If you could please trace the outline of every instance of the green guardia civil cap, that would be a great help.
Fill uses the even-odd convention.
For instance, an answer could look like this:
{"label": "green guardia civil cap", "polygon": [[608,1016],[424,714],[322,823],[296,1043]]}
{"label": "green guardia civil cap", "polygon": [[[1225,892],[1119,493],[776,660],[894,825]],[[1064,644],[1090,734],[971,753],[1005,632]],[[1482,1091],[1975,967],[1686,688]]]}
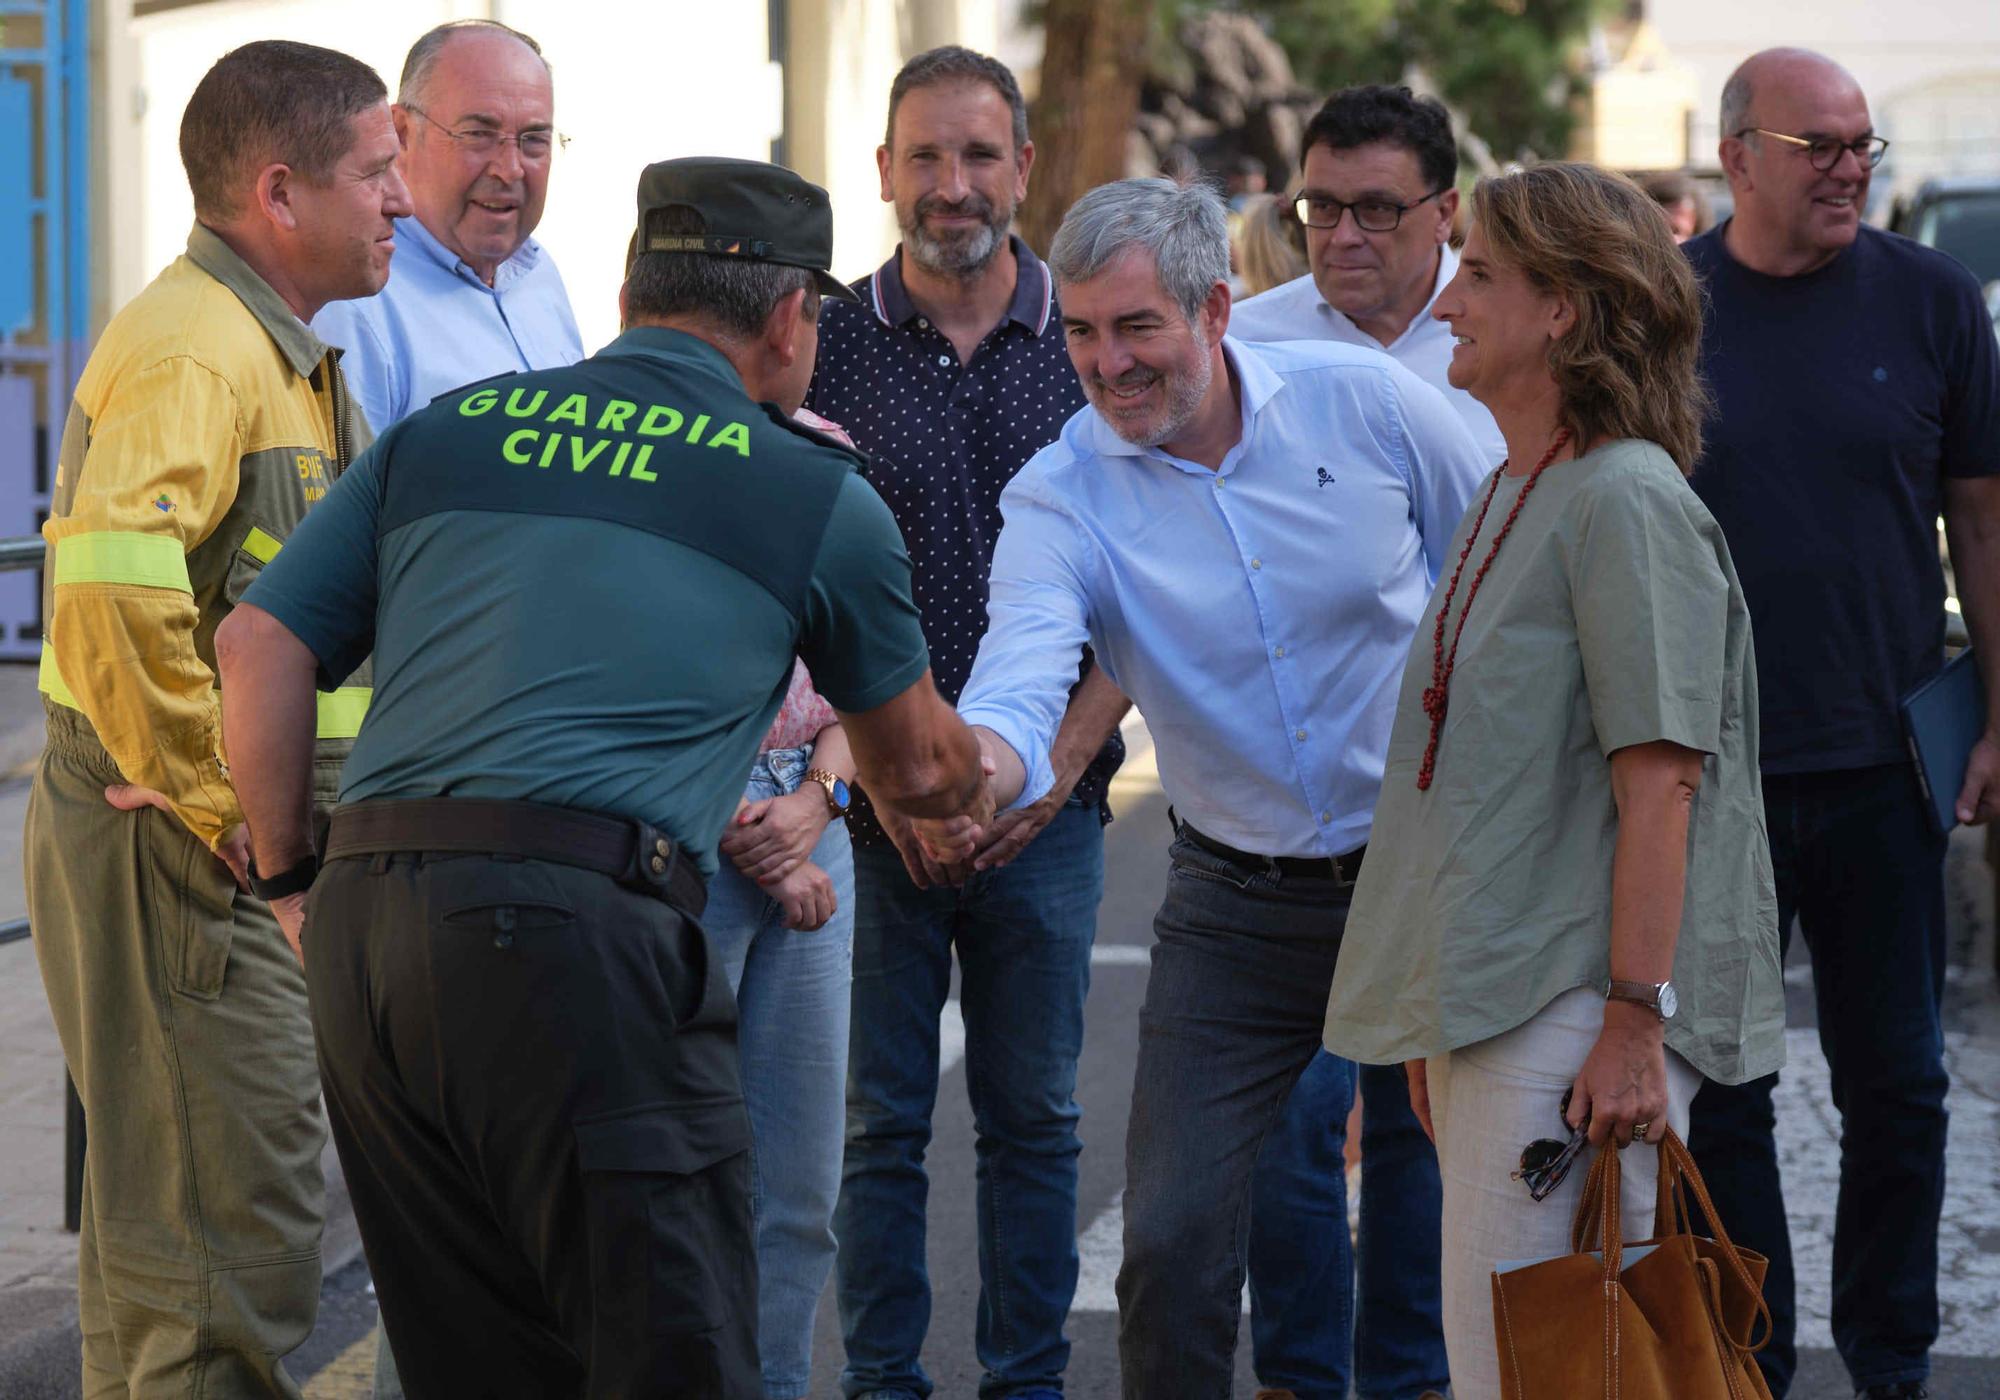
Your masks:
{"label": "green guardia civil cap", "polygon": [[812,270],[823,296],[859,300],[849,288],[831,275],[832,229],[830,201],[825,190],[776,164],[726,157],[689,157],[650,164],[639,177],[636,252],[700,253],[744,257]]}

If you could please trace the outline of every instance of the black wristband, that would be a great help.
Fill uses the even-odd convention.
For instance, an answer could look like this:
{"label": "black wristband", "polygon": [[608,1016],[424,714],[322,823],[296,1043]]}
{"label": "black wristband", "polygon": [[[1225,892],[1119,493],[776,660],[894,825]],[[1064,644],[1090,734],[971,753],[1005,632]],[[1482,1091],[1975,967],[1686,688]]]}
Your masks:
{"label": "black wristband", "polygon": [[249,869],[249,882],[252,893],[267,901],[305,892],[313,884],[319,869],[316,855],[309,853],[290,867],[268,878],[260,877],[252,857]]}

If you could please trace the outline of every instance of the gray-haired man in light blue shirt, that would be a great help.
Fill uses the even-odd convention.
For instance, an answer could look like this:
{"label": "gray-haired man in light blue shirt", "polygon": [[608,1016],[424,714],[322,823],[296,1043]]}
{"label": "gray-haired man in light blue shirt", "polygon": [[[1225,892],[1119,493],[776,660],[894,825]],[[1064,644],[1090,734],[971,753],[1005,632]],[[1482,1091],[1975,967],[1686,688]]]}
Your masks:
{"label": "gray-haired man in light blue shirt", "polygon": [[1336,344],[1253,345],[1230,339],[1226,215],[1212,190],[1142,179],[1098,188],[1072,207],[1051,249],[1068,347],[1090,402],[1008,485],[991,577],[990,627],[959,709],[988,747],[1000,800],[1034,800],[1052,781],[1048,754],[1084,644],[1146,718],[1178,829],[1144,1012],[1127,1156],[1120,1346],[1126,1396],[1227,1393],[1232,1375],[1252,1161],[1290,1086],[1315,1052],[1353,880],[1365,850],[1398,684],[1415,625],[1463,508],[1490,464],[1440,395],[1383,354]]}
{"label": "gray-haired man in light blue shirt", "polygon": [[554,128],[551,74],[535,40],[496,21],[468,20],[439,25],[419,39],[406,58],[393,115],[416,214],[396,222],[397,253],[387,287],[376,297],[327,305],[312,322],[319,337],[342,349],[345,378],[377,433],[438,395],[495,374],[572,365],[584,356],[581,340],[560,274],[546,249],[530,236],[542,216],[552,158],[563,140]]}

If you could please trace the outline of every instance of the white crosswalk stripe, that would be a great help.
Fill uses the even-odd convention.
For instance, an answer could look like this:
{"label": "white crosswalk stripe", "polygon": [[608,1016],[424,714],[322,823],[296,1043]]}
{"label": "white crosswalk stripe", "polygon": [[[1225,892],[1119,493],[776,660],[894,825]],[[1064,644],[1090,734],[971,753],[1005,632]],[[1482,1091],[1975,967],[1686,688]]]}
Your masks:
{"label": "white crosswalk stripe", "polygon": [[965,1029],[959,1001],[953,997],[945,1002],[940,1021],[940,1040],[939,1069],[940,1077],[950,1073],[963,1057],[965,1044]]}
{"label": "white crosswalk stripe", "polygon": [[1097,1215],[1078,1238],[1079,1276],[1072,1310],[1080,1312],[1116,1312],[1115,1278],[1122,1260],[1122,1194]]}

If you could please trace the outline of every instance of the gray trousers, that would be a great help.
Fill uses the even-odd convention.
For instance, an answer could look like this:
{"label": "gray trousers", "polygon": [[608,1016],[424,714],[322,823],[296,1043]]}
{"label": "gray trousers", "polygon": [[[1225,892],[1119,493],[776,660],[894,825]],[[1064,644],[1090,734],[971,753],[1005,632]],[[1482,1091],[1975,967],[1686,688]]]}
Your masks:
{"label": "gray trousers", "polygon": [[1258,1153],[1294,1083],[1320,1046],[1326,1004],[1353,886],[1333,879],[1276,876],[1243,867],[1182,839],[1175,841],[1166,896],[1154,923],[1157,937],[1141,1024],[1133,1102],[1127,1138],[1123,1261],[1117,1281],[1121,1367],[1125,1400],[1226,1400],[1231,1391],[1248,1241],[1251,1177]]}

